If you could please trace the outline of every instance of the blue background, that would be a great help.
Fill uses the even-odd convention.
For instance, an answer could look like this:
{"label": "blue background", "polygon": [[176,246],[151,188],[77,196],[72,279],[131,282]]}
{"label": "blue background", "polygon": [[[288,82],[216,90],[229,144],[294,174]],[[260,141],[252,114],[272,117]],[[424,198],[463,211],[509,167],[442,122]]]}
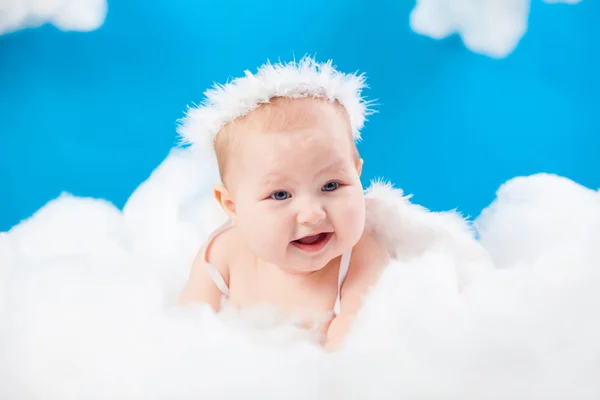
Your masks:
{"label": "blue background", "polygon": [[200,101],[202,92],[212,84],[257,67],[268,58],[287,60],[310,53],[322,60],[332,58],[343,71],[365,70],[369,78],[368,97],[378,99],[380,113],[371,117],[364,131],[360,150],[365,158],[364,181],[383,176],[414,195],[414,201],[437,211],[455,208],[472,217],[493,200],[496,188],[511,177],[539,172],[558,173],[594,189],[600,186],[600,3],[587,0],[576,6],[549,5],[533,0],[528,32],[514,53],[504,60],[495,60],[467,51],[456,36],[439,42],[411,32],[408,22],[413,2],[394,1],[340,0],[330,1],[310,0],[305,2],[269,0],[246,2],[223,0],[218,2],[121,0],[110,2],[105,26],[91,33],[64,33],[50,26],[0,36],[0,230],[6,230],[64,191],[83,196],[103,197],[121,207],[134,189],[162,161],[176,141],[175,124],[187,104]]}

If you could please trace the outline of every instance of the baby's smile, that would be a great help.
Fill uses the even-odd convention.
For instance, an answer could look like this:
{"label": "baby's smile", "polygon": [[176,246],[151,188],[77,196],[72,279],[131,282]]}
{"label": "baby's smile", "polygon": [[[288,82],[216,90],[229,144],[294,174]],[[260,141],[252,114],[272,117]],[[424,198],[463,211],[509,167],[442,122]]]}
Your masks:
{"label": "baby's smile", "polygon": [[300,239],[292,241],[291,244],[295,247],[303,251],[312,253],[317,252],[323,249],[331,239],[333,232],[322,232],[317,234],[306,236]]}

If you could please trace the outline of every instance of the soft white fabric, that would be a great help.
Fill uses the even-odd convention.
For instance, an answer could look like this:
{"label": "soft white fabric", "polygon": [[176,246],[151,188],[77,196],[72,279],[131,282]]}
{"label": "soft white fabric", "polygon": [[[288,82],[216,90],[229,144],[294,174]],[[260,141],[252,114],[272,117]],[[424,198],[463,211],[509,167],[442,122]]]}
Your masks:
{"label": "soft white fabric", "polygon": [[208,150],[216,135],[224,124],[249,113],[261,104],[269,102],[274,97],[298,98],[317,97],[339,102],[346,109],[354,138],[358,140],[367,115],[373,111],[369,109],[370,102],[363,98],[362,91],[366,85],[364,74],[349,74],[338,71],[331,61],[319,62],[306,55],[298,61],[275,63],[268,62],[258,68],[257,72],[246,71],[244,76],[236,78],[225,84],[216,84],[204,93],[204,98],[200,105],[190,108],[178,126],[178,132],[181,136],[182,143],[195,145]]}
{"label": "soft white fabric", "polygon": [[243,310],[227,308],[218,316],[205,306],[178,308],[173,306],[198,248],[226,217],[210,195],[214,176],[192,152],[180,150],[174,152],[133,194],[122,212],[103,200],[62,196],[0,238],[0,398],[15,399],[247,398],[276,399],[426,398],[447,399],[516,398],[566,398],[589,399],[599,397],[600,309],[600,194],[559,177],[543,175],[513,179],[500,189],[495,203],[477,220],[479,242],[474,239],[472,228],[456,213],[432,213],[408,201],[401,191],[376,183],[368,192],[370,227],[396,256],[366,301],[343,349],[330,356],[310,341],[310,335],[277,316],[267,307]]}
{"label": "soft white fabric", "polygon": [[[527,30],[530,5],[530,0],[418,0],[410,16],[410,26],[416,32],[437,39],[442,39],[454,34],[458,34],[467,48],[474,52],[497,58],[507,57],[515,49]],[[546,3],[561,3],[576,4],[581,0],[545,0]]]}
{"label": "soft white fabric", "polygon": [[0,0],[0,35],[29,27],[36,27],[45,23],[50,23],[63,30],[84,31],[91,31],[99,28],[104,22],[107,11],[107,0]]}

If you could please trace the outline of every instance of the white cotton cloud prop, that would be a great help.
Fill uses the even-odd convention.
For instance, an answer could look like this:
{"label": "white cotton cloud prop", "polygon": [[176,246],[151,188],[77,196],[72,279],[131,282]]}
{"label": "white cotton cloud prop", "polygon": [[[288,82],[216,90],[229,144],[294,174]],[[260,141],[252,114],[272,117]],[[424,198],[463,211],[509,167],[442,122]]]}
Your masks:
{"label": "white cotton cloud prop", "polygon": [[31,27],[36,27],[46,23],[50,23],[65,31],[91,31],[100,27],[104,22],[107,11],[107,0],[0,0],[0,35]]}
{"label": "white cotton cloud prop", "polygon": [[378,183],[368,191],[369,220],[382,242],[397,256],[367,299],[344,348],[334,354],[327,354],[311,341],[311,335],[280,319],[268,308],[238,310],[227,308],[217,316],[205,306],[178,308],[174,304],[197,247],[224,217],[210,197],[215,172],[185,150],[176,150],[133,194],[122,212],[105,201],[64,195],[48,203],[33,216],[0,237],[0,398],[57,399],[129,399],[133,398],[272,399],[426,398],[447,399],[516,398],[598,398],[600,394],[600,290],[600,194],[563,178],[547,175],[513,179],[500,188],[496,201],[476,221],[480,241],[474,240],[467,224],[455,213],[432,213],[409,202],[400,192]]}
{"label": "white cotton cloud prop", "polygon": [[[496,58],[503,58],[510,54],[516,47],[526,32],[530,5],[530,0],[418,0],[410,16],[410,26],[415,32],[437,39],[442,39],[456,33],[460,36],[466,47],[472,51]],[[548,3],[561,3],[576,4],[581,0],[544,0]]]}

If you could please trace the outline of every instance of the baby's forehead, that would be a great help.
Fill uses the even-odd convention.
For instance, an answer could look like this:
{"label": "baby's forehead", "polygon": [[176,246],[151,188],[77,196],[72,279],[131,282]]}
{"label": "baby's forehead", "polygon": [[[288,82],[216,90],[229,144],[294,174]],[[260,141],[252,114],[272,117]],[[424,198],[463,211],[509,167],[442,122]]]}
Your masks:
{"label": "baby's forehead", "polygon": [[239,126],[245,126],[253,130],[264,132],[278,132],[294,130],[319,122],[328,122],[332,125],[336,124],[347,125],[348,130],[350,130],[350,122],[346,112],[342,105],[337,102],[319,98],[301,98],[297,99],[287,98],[273,98],[267,103],[262,104],[250,113],[238,119],[236,122]]}
{"label": "baby's forehead", "polygon": [[344,173],[350,169],[351,164],[344,154],[333,154],[329,153],[329,157],[323,157],[323,153],[315,157],[293,157],[277,156],[273,155],[264,157],[251,157],[245,160],[236,171],[237,178],[252,186],[258,185],[262,186],[284,182],[303,182],[319,180],[322,174],[331,173]]}
{"label": "baby's forehead", "polygon": [[335,160],[336,164],[340,166],[344,165],[347,167],[352,164],[350,145],[351,138],[344,135],[321,131],[300,130],[292,132],[253,135],[248,140],[239,155],[241,169],[255,174],[268,174],[274,171],[293,170],[305,170],[309,171],[315,168],[322,168],[324,164],[328,164]]}
{"label": "baby's forehead", "polygon": [[339,151],[347,154],[354,146],[350,124],[346,111],[339,103],[325,99],[307,98],[297,99],[277,98],[259,107],[250,113],[228,125],[220,132],[216,148],[223,150],[227,148],[228,157],[237,165],[236,172],[244,173],[243,169],[252,166],[258,168],[268,164],[288,163],[298,158],[310,157],[310,152],[316,148],[335,153]]}
{"label": "baby's forehead", "polygon": [[333,127],[321,126],[317,124],[307,126],[299,126],[294,129],[271,131],[262,131],[248,132],[243,144],[240,148],[241,152],[239,156],[246,160],[250,159],[259,164],[273,163],[285,165],[291,162],[319,157],[330,157],[342,154],[347,154],[353,145],[351,136],[343,129]]}

